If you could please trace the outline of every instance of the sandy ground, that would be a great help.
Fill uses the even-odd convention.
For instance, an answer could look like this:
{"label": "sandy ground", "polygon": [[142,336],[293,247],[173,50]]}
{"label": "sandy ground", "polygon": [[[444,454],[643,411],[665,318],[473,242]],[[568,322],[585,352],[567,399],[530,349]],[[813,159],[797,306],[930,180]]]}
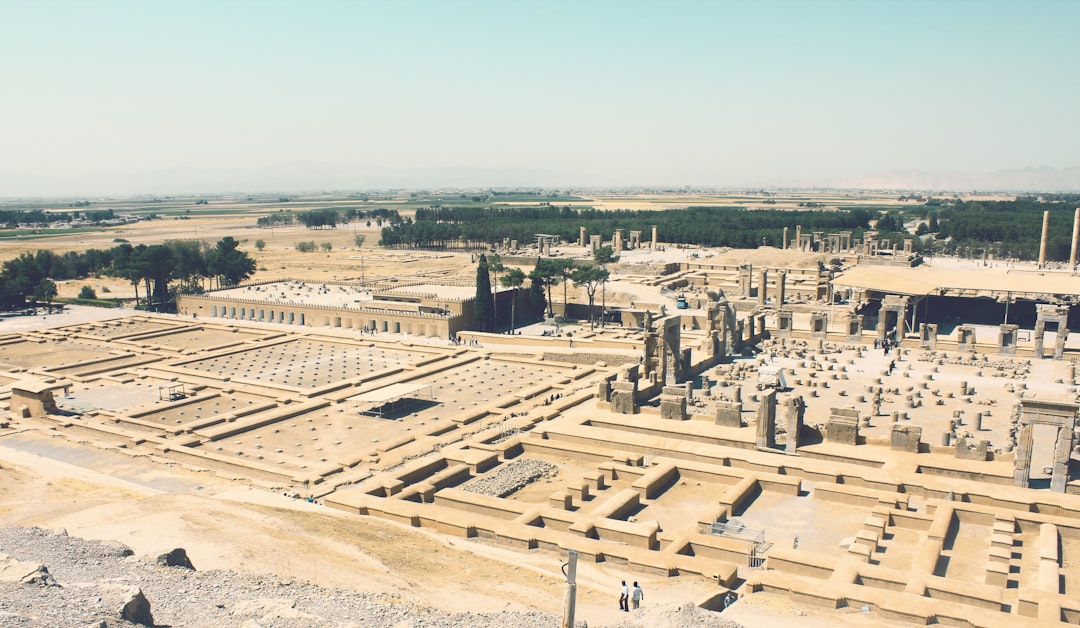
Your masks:
{"label": "sandy ground", "polygon": [[[176,464],[95,448],[92,443],[77,444],[33,429],[0,434],[0,524],[66,529],[71,535],[123,542],[141,556],[153,556],[176,547],[184,547],[197,568],[230,568],[330,586],[396,594],[445,611],[534,609],[561,613],[564,580],[559,556],[548,552],[521,552],[481,542],[446,537],[380,519],[350,515]],[[579,563],[578,617],[595,626],[627,620],[617,607],[618,582],[639,580],[646,592],[646,607],[697,601],[718,590],[700,577],[656,578],[606,564]],[[801,607],[780,596],[754,594],[724,613],[747,626],[883,625],[878,616]],[[63,315],[13,317],[0,321],[0,330],[13,331],[66,325],[114,317],[127,312],[75,306]]]}
{"label": "sandy ground", "polygon": [[[38,526],[47,529],[63,528],[74,536],[123,542],[141,556],[155,556],[176,547],[184,547],[196,568],[242,570],[328,586],[396,594],[449,612],[536,609],[560,613],[564,586],[558,557],[546,552],[523,553],[486,544],[445,537],[375,518],[359,517],[218,478],[206,473],[78,447],[56,438],[25,434],[0,439],[0,525]],[[599,564],[579,563],[578,619],[597,626],[627,619],[617,608],[618,582],[639,580],[646,592],[645,607],[678,604],[702,598],[716,587],[698,578],[656,578]],[[756,594],[739,601],[724,616],[747,626],[835,626],[896,625],[851,609],[834,612],[798,606],[780,595]]]}
{"label": "sandy ground", "polygon": [[[334,511],[184,467],[68,443],[62,439],[27,432],[0,436],[0,524],[62,528],[75,535],[123,542],[144,556],[184,546],[198,568],[223,567],[272,574],[277,577],[380,592],[394,592],[446,611],[533,608],[558,613],[562,605],[561,559],[548,552],[524,553]],[[471,278],[476,271],[467,254],[393,252],[374,249],[380,235],[376,226],[313,231],[300,227],[257,229],[253,215],[154,220],[99,234],[75,234],[4,244],[3,259],[45,248],[58,252],[113,247],[118,237],[136,244],[151,244],[179,238],[204,240],[211,245],[225,235],[237,238],[259,267],[255,279],[353,280],[425,274]],[[654,578],[601,563],[579,565],[579,617],[595,627],[627,618],[616,607],[619,581],[640,581],[646,592],[646,606],[696,601],[717,589],[699,578]],[[878,616],[800,607],[783,597],[760,594],[741,601],[725,614],[747,626],[885,625]],[[681,261],[694,258],[725,264],[816,265],[818,257],[773,249],[744,251],[669,248],[655,252],[627,252],[623,263]],[[61,326],[133,314],[132,310],[69,307],[64,314],[0,317],[0,333],[12,333],[43,326]],[[107,277],[60,284],[60,297],[74,296],[88,284],[103,297],[134,297],[131,283]],[[634,286],[622,291],[608,289],[608,303],[647,298]],[[332,250],[300,254],[294,247],[300,241],[331,242]],[[633,207],[624,199],[612,198],[611,207]],[[680,199],[686,204],[704,204],[705,198]],[[365,235],[363,247],[355,246],[356,235]],[[675,206],[668,202],[655,202],[656,209]],[[557,288],[552,295],[560,302],[562,289]],[[255,241],[266,241],[260,252]]]}

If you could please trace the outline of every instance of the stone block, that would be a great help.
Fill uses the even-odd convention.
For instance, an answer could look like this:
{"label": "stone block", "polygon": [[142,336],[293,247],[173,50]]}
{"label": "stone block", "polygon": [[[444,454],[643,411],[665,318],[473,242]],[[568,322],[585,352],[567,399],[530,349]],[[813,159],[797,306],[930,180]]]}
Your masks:
{"label": "stone block", "polygon": [[742,413],[741,403],[720,401],[716,401],[716,424],[729,427],[742,427],[741,415]]}
{"label": "stone block", "polygon": [[838,443],[852,445],[858,445],[858,419],[841,416],[831,416],[826,425],[826,440],[831,443]]}
{"label": "stone block", "polygon": [[891,450],[904,451],[914,453],[918,453],[921,440],[922,427],[908,424],[894,423],[892,426],[890,444]]}
{"label": "stone block", "polygon": [[675,420],[683,421],[688,419],[687,408],[687,400],[685,395],[672,395],[662,394],[660,397],[660,413],[662,419]]}

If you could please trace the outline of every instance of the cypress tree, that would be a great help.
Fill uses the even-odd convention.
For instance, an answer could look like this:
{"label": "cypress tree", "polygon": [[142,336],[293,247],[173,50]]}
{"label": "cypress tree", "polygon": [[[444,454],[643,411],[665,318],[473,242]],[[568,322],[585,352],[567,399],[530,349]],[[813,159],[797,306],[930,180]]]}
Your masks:
{"label": "cypress tree", "polygon": [[529,294],[529,301],[533,311],[537,318],[543,320],[547,306],[547,302],[545,294],[545,283],[542,270],[540,267],[540,260],[538,260],[536,268],[529,274],[530,283]]}
{"label": "cypress tree", "polygon": [[476,293],[474,301],[474,313],[475,323],[480,331],[492,331],[494,322],[494,298],[491,288],[489,269],[486,254],[481,254],[479,260],[476,279]]}

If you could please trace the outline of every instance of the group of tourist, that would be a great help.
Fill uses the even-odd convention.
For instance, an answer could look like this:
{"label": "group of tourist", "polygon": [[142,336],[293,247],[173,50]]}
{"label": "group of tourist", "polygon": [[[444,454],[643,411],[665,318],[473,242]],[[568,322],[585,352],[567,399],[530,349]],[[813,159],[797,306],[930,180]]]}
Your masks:
{"label": "group of tourist", "polygon": [[643,591],[638,582],[634,581],[632,591],[627,585],[625,579],[621,584],[619,603],[620,610],[629,612],[631,602],[635,610],[639,609],[644,596]]}
{"label": "group of tourist", "polygon": [[481,345],[476,338],[463,339],[455,334],[450,335],[450,342],[455,346],[463,346],[478,347]]}
{"label": "group of tourist", "polygon": [[549,396],[549,398],[545,401],[544,405],[546,406],[551,405],[554,401],[562,398],[562,393],[558,393]]}
{"label": "group of tourist", "polygon": [[895,347],[897,343],[892,339],[891,335],[887,335],[885,339],[876,339],[874,343],[874,349],[883,349],[884,355],[888,355],[890,353],[891,349]]}

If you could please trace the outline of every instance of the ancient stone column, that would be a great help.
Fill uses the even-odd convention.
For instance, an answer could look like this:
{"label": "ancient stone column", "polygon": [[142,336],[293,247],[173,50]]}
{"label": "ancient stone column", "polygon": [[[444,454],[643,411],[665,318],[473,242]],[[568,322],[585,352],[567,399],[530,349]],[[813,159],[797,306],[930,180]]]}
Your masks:
{"label": "ancient stone column", "polygon": [[651,234],[651,249],[655,251],[657,247],[658,242],[657,241],[657,225],[652,225]]}
{"label": "ancient stone column", "polygon": [[1048,234],[1049,210],[1044,211],[1042,227],[1042,231],[1039,258],[1039,268],[1044,268],[1046,261],[1046,253]]}
{"label": "ancient stone column", "polygon": [[1073,228],[1071,249],[1069,265],[1074,267],[1077,263],[1078,244],[1080,246],[1080,208],[1076,208],[1074,215],[1074,224]]}
{"label": "ancient stone column", "polygon": [[586,227],[582,226],[579,229],[579,246],[584,247],[588,245],[587,236],[587,231]]}
{"label": "ancient stone column", "polygon": [[777,275],[776,286],[776,302],[775,304],[777,308],[781,307],[785,302],[786,280],[786,271],[779,271]]}
{"label": "ancient stone column", "polygon": [[801,249],[802,245],[802,241],[801,237],[802,233],[802,229],[801,225],[796,225],[796,235],[795,240],[797,249]]}
{"label": "ancient stone column", "polygon": [[[788,248],[788,227],[783,227],[782,249],[785,250]],[[1077,210],[1080,212],[1080,209]]]}
{"label": "ancient stone column", "polygon": [[775,434],[776,398],[776,391],[772,389],[762,392],[757,413],[756,434],[756,446],[760,448],[772,448],[776,445]]}
{"label": "ancient stone column", "polygon": [[801,396],[787,399],[785,402],[785,415],[787,438],[785,449],[786,454],[796,454],[799,442],[799,437],[803,422],[803,415],[805,408],[805,404]]}
{"label": "ancient stone column", "polygon": [[758,305],[763,305],[766,303],[767,291],[767,283],[768,273],[767,269],[761,269],[759,272],[758,301]]}

